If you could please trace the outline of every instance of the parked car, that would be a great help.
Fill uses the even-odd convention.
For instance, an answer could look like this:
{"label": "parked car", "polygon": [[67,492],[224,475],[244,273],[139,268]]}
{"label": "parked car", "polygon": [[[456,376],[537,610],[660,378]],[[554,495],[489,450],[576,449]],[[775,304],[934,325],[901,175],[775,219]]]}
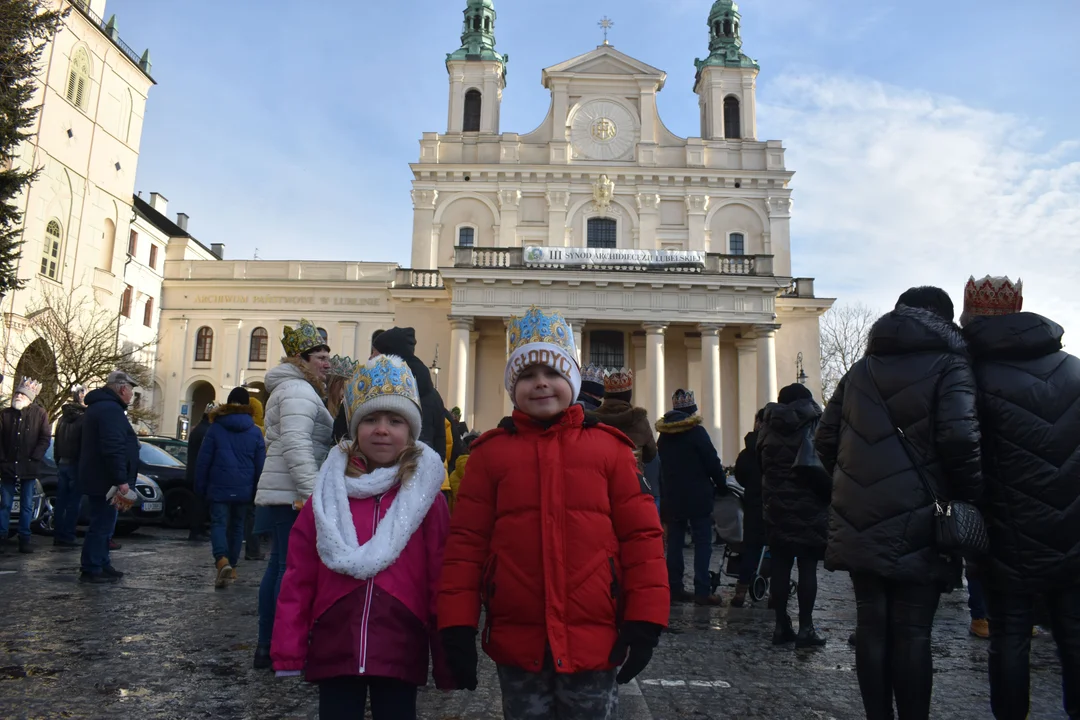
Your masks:
{"label": "parked car", "polygon": [[164,450],[186,465],[188,462],[188,444],[186,441],[162,436],[143,436],[140,440],[160,448]]}
{"label": "parked car", "polygon": [[162,523],[165,527],[177,529],[188,528],[194,503],[200,501],[195,494],[194,487],[187,481],[185,464],[168,452],[154,444],[140,440],[140,453],[139,472],[145,475],[159,485],[164,494],[165,510]]}
{"label": "parked car", "polygon": [[[118,516],[115,535],[123,536],[130,534],[142,526],[160,524],[165,514],[164,494],[158,484],[143,474],[138,474],[135,489],[142,497],[142,502]],[[58,474],[53,455],[53,449],[50,445],[43,460],[40,464],[34,503],[34,512],[31,527],[33,532],[50,536],[54,531],[55,509],[58,488]],[[11,523],[9,533],[16,530],[21,507],[17,490],[11,513]],[[78,525],[88,525],[90,520],[89,503],[84,495],[80,509]]]}

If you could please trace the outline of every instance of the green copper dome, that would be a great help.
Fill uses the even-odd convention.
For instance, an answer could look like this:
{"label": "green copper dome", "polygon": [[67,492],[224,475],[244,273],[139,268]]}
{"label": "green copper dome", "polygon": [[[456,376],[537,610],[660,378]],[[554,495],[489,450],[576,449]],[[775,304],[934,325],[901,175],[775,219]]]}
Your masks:
{"label": "green copper dome", "polygon": [[698,59],[694,61],[699,73],[704,67],[711,66],[741,67],[759,69],[757,62],[742,53],[741,24],[741,16],[734,0],[717,0],[712,7],[708,20],[710,39],[709,47],[710,55],[704,60]]}
{"label": "green copper dome", "polygon": [[498,53],[495,48],[495,31],[496,13],[493,0],[468,0],[464,15],[464,22],[460,48],[447,56],[447,61],[455,60],[476,61],[493,61],[502,63],[505,76],[505,67],[509,59],[508,55]]}

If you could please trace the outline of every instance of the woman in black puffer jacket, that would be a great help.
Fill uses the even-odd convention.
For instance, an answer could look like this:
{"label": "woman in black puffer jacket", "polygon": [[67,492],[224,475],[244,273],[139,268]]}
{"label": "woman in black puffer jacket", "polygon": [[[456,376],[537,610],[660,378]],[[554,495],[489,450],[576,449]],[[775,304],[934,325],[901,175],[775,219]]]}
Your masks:
{"label": "woman in black puffer jacket", "polygon": [[987,587],[990,613],[990,675],[992,707],[997,718],[1026,718],[1030,705],[1029,653],[1036,593],[1045,596],[1062,662],[1065,707],[1070,717],[1080,717],[1080,574],[1080,425],[1080,359],[1062,351],[1063,328],[1038,314],[1020,312],[1001,316],[964,317],[964,332],[972,353],[978,389],[986,473],[986,509],[991,548]]}
{"label": "woman in black puffer jacket", "polygon": [[868,720],[892,719],[894,695],[900,719],[923,720],[929,717],[933,677],[930,634],[940,595],[956,579],[956,562],[939,554],[934,544],[933,503],[895,429],[901,427],[921,468],[944,499],[978,501],[982,491],[980,440],[973,372],[960,329],[951,322],[955,311],[947,293],[937,288],[914,288],[901,295],[895,310],[877,321],[870,332],[867,353],[845,376],[826,409],[817,436],[817,451],[834,478],[826,568],[851,572],[858,608],[856,643],[857,674]]}
{"label": "woman in black puffer jacket", "polygon": [[[823,646],[825,641],[814,628],[813,612],[817,591],[817,568],[826,547],[829,502],[827,495],[793,467],[803,443],[814,437],[822,411],[807,388],[799,383],[780,390],[778,402],[766,406],[757,444],[762,477],[763,514],[772,562],[770,595],[776,615],[776,627],[772,643],[779,645],[794,641],[797,647]],[[797,557],[799,570],[798,596],[800,628],[796,636],[787,609],[791,572]]]}

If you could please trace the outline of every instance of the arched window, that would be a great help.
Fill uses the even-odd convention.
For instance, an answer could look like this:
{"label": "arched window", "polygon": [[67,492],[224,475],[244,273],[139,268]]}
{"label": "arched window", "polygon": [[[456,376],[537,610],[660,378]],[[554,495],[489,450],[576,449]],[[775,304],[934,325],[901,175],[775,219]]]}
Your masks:
{"label": "arched window", "polygon": [[55,219],[49,221],[46,227],[45,238],[40,269],[40,274],[54,280],[58,279],[60,271],[60,259],[62,240],[62,230],[59,222]]}
{"label": "arched window", "polygon": [[211,328],[203,326],[197,332],[196,339],[195,362],[210,362],[212,359],[214,334]]}
{"label": "arched window", "polygon": [[148,298],[144,307],[144,314],[143,323],[145,327],[153,327],[154,298]]}
{"label": "arched window", "polygon": [[465,226],[458,229],[457,246],[460,247],[474,247],[475,243],[476,229],[470,226]]}
{"label": "arched window", "polygon": [[249,356],[249,362],[266,362],[268,358],[268,349],[269,343],[267,329],[260,327],[253,329],[250,341]]}
{"label": "arched window", "polygon": [[729,236],[729,244],[728,253],[731,255],[744,255],[746,250],[745,243],[745,236],[741,233],[731,233]]}
{"label": "arched window", "polygon": [[727,96],[724,101],[724,120],[725,138],[730,139],[737,139],[741,138],[741,121],[740,104],[738,98],[734,96]]}
{"label": "arched window", "polygon": [[482,95],[479,90],[473,89],[466,92],[465,99],[463,121],[463,132],[479,132],[481,123]]}
{"label": "arched window", "polygon": [[724,36],[728,37],[732,37],[733,33],[733,27],[732,22],[730,18],[726,18],[723,22],[723,32]]}
{"label": "arched window", "polygon": [[68,80],[66,90],[66,99],[85,112],[88,106],[90,86],[90,69],[89,60],[85,50],[80,47],[71,58],[69,66]]}
{"label": "arched window", "polygon": [[485,21],[485,28],[486,32],[490,33],[492,29],[491,24],[491,18],[486,18]]}
{"label": "arched window", "polygon": [[100,249],[100,255],[97,267],[108,272],[112,273],[113,257],[115,245],[116,225],[112,219],[106,218],[104,221],[104,226],[102,234],[102,243]]}
{"label": "arched window", "polygon": [[604,218],[589,218],[587,225],[587,247],[600,249],[605,248],[617,248],[617,223],[614,219]]}

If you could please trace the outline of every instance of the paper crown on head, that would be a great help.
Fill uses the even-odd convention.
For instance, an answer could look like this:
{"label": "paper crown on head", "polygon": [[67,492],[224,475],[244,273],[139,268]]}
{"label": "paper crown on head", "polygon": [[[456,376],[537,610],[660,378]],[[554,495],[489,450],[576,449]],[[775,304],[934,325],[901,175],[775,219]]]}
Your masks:
{"label": "paper crown on head", "polygon": [[297,329],[285,326],[283,331],[282,344],[287,357],[296,357],[317,347],[326,345],[326,341],[317,327],[306,319],[301,319]]}
{"label": "paper crown on head", "polygon": [[631,392],[634,387],[634,378],[632,370],[625,368],[617,370],[613,370],[606,373],[604,383],[605,393],[609,394]]}
{"label": "paper crown on head", "polygon": [[330,367],[328,373],[328,377],[336,377],[348,379],[353,377],[359,365],[359,363],[346,356],[335,355],[330,360]]}
{"label": "paper crown on head", "polygon": [[593,364],[583,367],[581,371],[583,385],[588,384],[603,386],[605,382],[605,371],[603,367]]}
{"label": "paper crown on head", "polygon": [[673,393],[672,398],[673,409],[678,410],[692,408],[696,408],[696,401],[694,391],[679,389]]}
{"label": "paper crown on head", "polygon": [[34,402],[41,391],[41,383],[29,377],[22,377],[18,385],[15,390],[15,394],[21,394],[27,397],[30,402]]}
{"label": "paper crown on head", "polygon": [[387,411],[401,415],[409,423],[413,439],[419,438],[421,427],[420,400],[416,380],[404,360],[397,356],[389,355],[379,355],[358,366],[345,387],[344,401],[349,413],[349,428],[351,437],[355,437],[358,424],[363,417],[376,412]]}
{"label": "paper crown on head", "polygon": [[519,375],[526,368],[535,365],[546,365],[560,373],[570,383],[575,399],[580,394],[582,381],[581,371],[577,358],[573,331],[568,322],[557,312],[544,312],[534,306],[522,317],[510,317],[508,324],[509,356],[504,379],[507,391],[512,395]]}
{"label": "paper crown on head", "polygon": [[965,288],[962,319],[978,316],[999,316],[1021,312],[1023,305],[1023,283],[1019,279],[1014,285],[1008,277],[995,277],[987,276],[977,281],[972,275]]}

